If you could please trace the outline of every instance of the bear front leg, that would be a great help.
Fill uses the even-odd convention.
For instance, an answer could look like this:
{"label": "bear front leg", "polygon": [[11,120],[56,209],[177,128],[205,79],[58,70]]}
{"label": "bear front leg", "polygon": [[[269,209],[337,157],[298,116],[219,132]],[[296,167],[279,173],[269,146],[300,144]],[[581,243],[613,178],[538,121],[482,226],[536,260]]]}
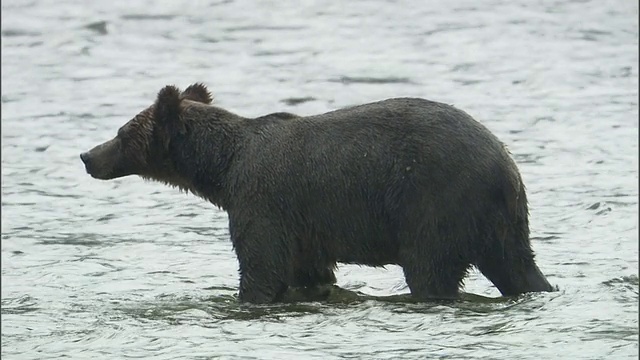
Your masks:
{"label": "bear front leg", "polygon": [[295,287],[306,288],[327,285],[333,285],[337,282],[334,272],[336,263],[334,259],[327,257],[321,246],[322,240],[311,237],[298,237],[294,243],[295,247],[294,256],[292,257],[293,263],[292,278],[290,284]]}
{"label": "bear front leg", "polygon": [[239,301],[258,304],[272,303],[278,301],[288,288],[279,271],[271,271],[266,263],[255,258],[247,258],[239,256],[240,274]]}
{"label": "bear front leg", "polygon": [[333,266],[329,266],[317,269],[310,276],[310,283],[316,285],[331,285],[336,284],[337,280],[335,276]]}
{"label": "bear front leg", "polygon": [[409,249],[401,252],[401,263],[405,276],[406,281],[414,298],[421,300],[436,300],[457,299],[459,296],[459,288],[471,264],[458,258],[453,258],[450,256],[451,252],[433,247],[430,247],[430,252],[427,254],[421,253],[419,248]]}
{"label": "bear front leg", "polygon": [[299,267],[294,270],[294,277],[292,285],[296,287],[312,287],[324,285],[331,285],[335,284],[337,280],[332,266],[328,266],[324,267],[311,267],[313,268]]}
{"label": "bear front leg", "polygon": [[258,304],[263,303],[271,303],[277,301],[287,290],[291,267],[291,253],[286,244],[286,239],[282,236],[283,232],[279,231],[277,227],[273,226],[265,219],[254,218],[247,222],[234,221],[230,216],[230,235],[239,263],[240,280],[239,295],[239,301]]}

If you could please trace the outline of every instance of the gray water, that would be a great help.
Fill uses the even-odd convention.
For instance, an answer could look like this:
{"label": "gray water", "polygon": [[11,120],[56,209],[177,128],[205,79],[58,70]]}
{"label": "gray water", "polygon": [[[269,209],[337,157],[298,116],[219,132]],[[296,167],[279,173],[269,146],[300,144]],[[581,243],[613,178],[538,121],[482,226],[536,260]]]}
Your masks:
{"label": "gray water", "polygon": [[[2,0],[2,359],[114,359],[137,358],[172,359],[243,358],[278,359],[401,358],[512,359],[621,359],[638,357],[638,1],[360,1],[356,2],[284,1],[45,1]],[[119,127],[154,101],[157,91],[167,83],[184,87],[196,81],[207,83],[218,105],[247,117],[281,110],[306,115],[391,97],[416,96],[457,105],[481,121],[508,145],[521,169],[530,197],[532,240],[540,268],[561,291],[506,299],[476,270],[470,272],[464,291],[496,300],[474,297],[454,303],[413,303],[388,297],[409,293],[400,268],[338,267],[338,285],[344,289],[378,297],[267,306],[240,305],[237,301],[237,261],[230,245],[226,214],[198,198],[132,176],[105,183],[86,175],[78,154],[114,136]]]}

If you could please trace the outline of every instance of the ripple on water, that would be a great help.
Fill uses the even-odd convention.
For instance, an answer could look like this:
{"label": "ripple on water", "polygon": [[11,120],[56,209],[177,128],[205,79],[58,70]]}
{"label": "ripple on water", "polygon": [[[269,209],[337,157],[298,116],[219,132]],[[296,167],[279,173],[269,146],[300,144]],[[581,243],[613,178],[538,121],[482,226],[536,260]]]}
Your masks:
{"label": "ripple on water", "polygon": [[36,299],[33,298],[27,295],[25,295],[15,298],[3,298],[2,301],[1,314],[22,314],[37,311],[39,310]]}

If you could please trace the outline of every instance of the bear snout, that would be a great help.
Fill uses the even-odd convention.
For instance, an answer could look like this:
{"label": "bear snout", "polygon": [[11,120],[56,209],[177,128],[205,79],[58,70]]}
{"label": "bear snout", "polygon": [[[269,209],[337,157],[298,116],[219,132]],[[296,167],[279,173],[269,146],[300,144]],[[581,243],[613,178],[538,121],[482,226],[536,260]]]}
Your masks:
{"label": "bear snout", "polygon": [[88,174],[91,174],[91,158],[89,152],[84,152],[80,154],[80,157],[85,166],[85,169]]}
{"label": "bear snout", "polygon": [[120,139],[115,138],[97,146],[88,151],[81,153],[80,157],[85,166],[86,172],[94,178],[102,180],[108,180],[133,174],[137,172],[136,164],[131,161],[124,156]]}
{"label": "bear snout", "polygon": [[90,162],[90,158],[88,152],[83,152],[85,153],[81,153],[80,156],[81,159],[85,165],[85,166],[89,164]]}

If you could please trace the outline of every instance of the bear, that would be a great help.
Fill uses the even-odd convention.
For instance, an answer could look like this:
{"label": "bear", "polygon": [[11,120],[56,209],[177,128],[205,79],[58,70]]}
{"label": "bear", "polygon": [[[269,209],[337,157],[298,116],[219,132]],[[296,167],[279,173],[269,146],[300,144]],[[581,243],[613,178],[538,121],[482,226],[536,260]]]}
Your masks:
{"label": "bear", "polygon": [[295,114],[284,112],[275,112],[277,113],[273,113],[258,117],[254,120],[260,120],[264,121],[272,119],[274,120],[283,119],[292,119],[301,117]]}
{"label": "bear", "polygon": [[212,95],[203,83],[194,83],[183,91],[170,84],[158,92],[155,102],[121,127],[114,138],[80,155],[87,173],[96,179],[107,180],[132,175],[163,183],[200,197],[228,213],[230,238],[239,263],[239,301],[258,304],[279,302],[288,289],[317,287],[336,284],[335,270],[338,263],[381,267],[391,264],[400,265],[412,297],[421,301],[459,299],[461,287],[469,269],[474,266],[495,285],[503,296],[516,296],[524,293],[555,291],[536,264],[529,236],[529,212],[525,187],[517,166],[506,146],[482,124],[454,106],[419,98],[395,98],[339,109],[322,114],[303,116],[287,113],[276,113],[254,118],[243,117],[212,104]]}

